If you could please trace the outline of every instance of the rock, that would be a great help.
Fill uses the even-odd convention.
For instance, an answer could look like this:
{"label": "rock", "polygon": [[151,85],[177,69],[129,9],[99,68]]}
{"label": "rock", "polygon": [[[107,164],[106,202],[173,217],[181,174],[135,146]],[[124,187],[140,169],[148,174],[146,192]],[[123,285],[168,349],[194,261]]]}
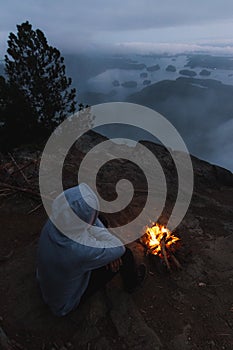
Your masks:
{"label": "rock", "polygon": [[203,282],[199,282],[198,285],[200,287],[206,287],[206,283]]}
{"label": "rock", "polygon": [[[80,330],[73,336],[72,342],[76,347],[85,345],[100,337],[100,332],[98,328],[97,324],[100,320],[104,318],[108,310],[105,298],[102,291],[99,292],[92,296],[84,306],[85,306],[82,312],[83,318],[81,326],[81,330]],[[80,312],[82,311],[77,310]]]}
{"label": "rock", "polygon": [[112,289],[107,289],[108,296],[112,303],[112,308],[110,314],[112,321],[115,326],[119,336],[123,338],[125,343],[127,344],[130,349],[139,350],[143,349],[146,350],[157,350],[161,349],[162,345],[159,338],[155,332],[147,325],[135,304],[128,294],[121,290],[116,288]]}
{"label": "rock", "polygon": [[97,293],[91,298],[89,300],[88,306],[89,310],[88,310],[86,318],[89,325],[96,325],[99,320],[105,316],[108,310],[107,307],[105,298],[102,291],[100,291]]}
{"label": "rock", "polygon": [[82,153],[86,154],[90,149],[94,147],[100,142],[107,140],[108,139],[104,136],[97,133],[93,131],[89,131],[89,132],[85,134],[81,137],[75,142],[75,146],[76,150]]}

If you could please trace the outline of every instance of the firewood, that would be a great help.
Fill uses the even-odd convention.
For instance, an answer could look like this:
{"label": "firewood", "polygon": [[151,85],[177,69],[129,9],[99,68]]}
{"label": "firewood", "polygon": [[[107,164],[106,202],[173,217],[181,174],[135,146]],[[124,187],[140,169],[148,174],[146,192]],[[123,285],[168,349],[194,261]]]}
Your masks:
{"label": "firewood", "polygon": [[27,213],[28,214],[30,214],[38,210],[42,205],[42,203],[41,203]]}
{"label": "firewood", "polygon": [[[5,191],[0,193],[0,197],[7,197],[11,195],[12,195],[12,191],[9,192],[7,189]],[[14,191],[13,193],[15,193]]]}
{"label": "firewood", "polygon": [[171,267],[169,262],[168,259],[166,250],[165,237],[161,240],[161,250],[166,264],[169,271],[171,270]]}
{"label": "firewood", "polygon": [[171,258],[177,267],[177,268],[182,269],[182,267],[180,263],[176,257],[175,257],[173,253],[170,253]]}
{"label": "firewood", "polygon": [[22,192],[33,195],[34,196],[41,198],[42,197],[48,200],[54,200],[51,197],[43,195],[41,196],[42,195],[38,192],[36,192],[32,190],[27,188],[23,188],[16,186],[15,186],[5,183],[0,182],[0,187],[2,187],[7,189],[11,189],[17,191]]}
{"label": "firewood", "polygon": [[15,165],[18,170],[21,174],[25,181],[30,187],[31,185],[29,181],[23,171],[19,166],[15,159],[14,158],[11,154],[11,153],[8,152],[8,154],[10,157],[12,161]]}
{"label": "firewood", "polygon": [[15,175],[16,173],[20,172],[30,166],[36,163],[32,160],[31,159],[28,163],[23,166],[22,166],[18,168],[16,169],[18,170],[14,170],[11,175]]}

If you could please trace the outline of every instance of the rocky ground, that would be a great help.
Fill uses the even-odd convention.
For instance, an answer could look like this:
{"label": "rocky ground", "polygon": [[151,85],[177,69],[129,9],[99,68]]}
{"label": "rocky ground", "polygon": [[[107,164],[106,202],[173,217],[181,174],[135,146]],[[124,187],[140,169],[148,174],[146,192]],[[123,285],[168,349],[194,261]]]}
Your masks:
{"label": "rocky ground", "polygon": [[[192,350],[233,349],[233,175],[226,170],[192,157],[195,179],[194,193],[190,207],[184,219],[175,232],[181,239],[181,246],[176,254],[182,265],[182,270],[173,269],[171,274],[144,254],[144,249],[140,243],[136,242],[130,244],[138,262],[144,261],[148,268],[148,276],[143,287],[132,295],[123,292],[120,275],[79,308],[63,318],[54,317],[43,303],[35,279],[35,263],[37,244],[41,229],[47,218],[38,198],[31,193],[24,193],[15,189],[10,196],[1,196],[0,227],[0,344],[2,349],[54,350],[77,349],[104,349],[129,349]],[[132,180],[136,189],[135,198],[129,211],[124,211],[118,216],[107,216],[110,222],[124,222],[130,215],[135,216],[146,199],[145,184],[143,185],[143,174],[136,174],[134,164],[121,160],[116,164],[109,164],[102,171],[99,181],[100,192],[106,190],[110,198],[114,185],[122,174]],[[159,159],[166,175],[168,186],[168,198],[161,220],[165,224],[176,193],[176,174],[169,153],[160,146],[144,142]],[[71,159],[75,160],[74,164],[78,164],[83,156],[93,145],[99,143],[99,138],[93,135],[76,145],[64,171],[64,183],[67,188],[75,184],[75,169],[70,169]],[[0,182],[11,181],[11,186],[22,187],[23,179],[19,180],[20,174],[13,178],[6,172],[11,168],[4,165],[11,161],[2,156]],[[19,162],[26,155],[22,151],[14,153],[15,160]],[[30,156],[34,159],[36,155],[32,152]]]}

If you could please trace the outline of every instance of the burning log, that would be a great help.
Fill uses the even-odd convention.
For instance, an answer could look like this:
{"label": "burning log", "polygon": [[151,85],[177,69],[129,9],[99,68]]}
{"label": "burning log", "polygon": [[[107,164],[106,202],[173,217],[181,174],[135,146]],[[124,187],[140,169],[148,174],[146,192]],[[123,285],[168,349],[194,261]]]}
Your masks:
{"label": "burning log", "polygon": [[168,260],[166,249],[165,238],[165,236],[164,236],[161,241],[160,243],[161,247],[161,250],[166,264],[169,271],[171,270],[171,268],[170,264]]}
{"label": "burning log", "polygon": [[151,228],[147,226],[145,230],[145,234],[141,237],[140,242],[145,246],[147,253],[154,256],[158,256],[159,258],[163,259],[167,267],[168,271],[171,271],[171,261],[177,268],[181,269],[181,265],[178,260],[173,253],[175,248],[175,243],[180,239],[174,235],[169,229],[164,226],[157,224],[153,224]]}

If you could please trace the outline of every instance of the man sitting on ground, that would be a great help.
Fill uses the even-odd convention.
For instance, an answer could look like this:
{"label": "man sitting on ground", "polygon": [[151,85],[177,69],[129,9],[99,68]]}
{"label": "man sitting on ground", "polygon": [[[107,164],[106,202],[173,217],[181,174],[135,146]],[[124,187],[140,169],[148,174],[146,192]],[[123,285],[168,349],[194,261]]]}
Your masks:
{"label": "man sitting on ground", "polygon": [[[42,231],[39,241],[37,261],[37,277],[44,302],[49,306],[53,313],[59,316],[64,316],[79,305],[84,300],[101,288],[119,272],[122,277],[125,290],[131,293],[141,284],[145,277],[146,273],[146,267],[142,264],[136,267],[133,255],[130,249],[124,246],[120,240],[108,231],[104,224],[98,217],[98,211],[99,205],[98,198],[88,185],[83,183],[65,191],[55,199],[52,208],[52,216],[46,223]],[[69,212],[68,205],[79,219],[74,221]],[[54,222],[60,222],[63,228],[62,232],[55,226]],[[64,194],[66,199],[66,205],[64,205]]]}

